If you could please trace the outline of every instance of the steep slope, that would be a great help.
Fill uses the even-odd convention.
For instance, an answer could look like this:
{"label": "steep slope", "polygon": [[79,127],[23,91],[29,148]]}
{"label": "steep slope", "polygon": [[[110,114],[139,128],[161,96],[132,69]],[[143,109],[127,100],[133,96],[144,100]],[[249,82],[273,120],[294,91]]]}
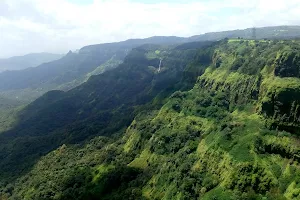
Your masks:
{"label": "steep slope", "polygon": [[[211,43],[205,43],[204,45],[200,44],[198,48],[181,50],[153,45],[146,45],[136,48],[128,55],[120,66],[97,76],[93,76],[85,83],[67,92],[57,91],[53,91],[49,92],[29,105],[19,113],[16,124],[12,129],[1,134],[0,136],[1,180],[16,178],[17,174],[26,172],[40,156],[56,148],[63,143],[73,144],[82,142],[97,135],[104,135],[109,136],[114,135],[121,131],[129,125],[134,117],[144,106],[155,98],[155,102],[149,106],[159,106],[163,103],[163,99],[177,89],[183,88],[190,88],[192,85],[190,81],[195,79],[203,70],[205,65],[194,72],[189,72],[189,79],[184,77],[188,71],[184,71],[190,61],[201,51],[200,47],[211,45]],[[159,58],[163,58],[163,64],[160,72],[158,72]],[[194,68],[190,64],[189,69]],[[194,79],[190,77],[194,73]]]}
{"label": "steep slope", "polygon": [[[136,119],[127,130],[125,140],[125,145],[121,145],[126,153],[138,152],[136,158],[127,165],[143,170],[142,174],[145,178],[150,176],[142,187],[135,185],[141,191],[140,195],[148,199],[292,199],[296,199],[300,197],[298,181],[299,173],[299,142],[297,128],[299,116],[297,111],[300,78],[296,78],[298,65],[292,65],[290,61],[297,62],[297,54],[290,54],[286,52],[298,52],[299,42],[284,41],[279,42],[259,41],[231,40],[217,47],[213,56],[211,65],[198,80],[193,89],[187,92],[177,92],[172,95],[167,103],[153,116]],[[283,66],[283,71],[288,70],[291,77],[280,77],[277,68]],[[270,113],[266,106],[274,103]],[[145,173],[152,170],[151,176]],[[290,91],[292,95],[285,94]]]}
{"label": "steep slope", "polygon": [[60,59],[63,55],[47,53],[31,53],[33,54],[29,54],[22,56],[17,56],[9,58],[4,59],[0,59],[0,72],[8,70],[20,70],[28,68],[33,67],[39,66],[40,64],[49,62]]}
{"label": "steep slope", "polygon": [[[93,45],[84,47],[77,53],[73,53],[71,52],[61,59],[56,61],[43,64],[36,68],[32,68],[19,71],[12,71],[0,73],[0,95],[5,98],[15,100],[16,98],[24,104],[28,103],[50,90],[56,89],[63,90],[69,90],[79,85],[87,80],[92,75],[98,74],[110,69],[114,68],[120,64],[129,51],[133,48],[143,44],[163,44],[167,45],[187,42],[204,41],[215,41],[227,38],[237,38],[239,37],[251,39],[253,36],[252,29],[246,29],[203,34],[187,38],[177,37],[161,37],[157,36],[143,39],[132,39],[122,42]],[[257,39],[267,38],[268,39],[275,39],[296,38],[300,36],[299,31],[299,26],[279,26],[275,27],[264,27],[256,29],[256,35]]]}
{"label": "steep slope", "polygon": [[[14,199],[174,199],[294,199],[300,198],[299,181],[299,171],[298,106],[299,85],[297,53],[300,47],[300,41],[259,41],[234,39],[226,40],[198,50],[189,49],[193,44],[184,45],[171,50],[162,49],[155,46],[145,46],[134,50],[119,68],[106,73],[113,77],[113,94],[102,88],[95,92],[101,96],[95,96],[91,91],[106,82],[108,87],[112,83],[102,75],[92,78],[85,84],[67,93],[52,92],[35,102],[26,109],[33,115],[28,117],[27,122],[34,119],[37,132],[32,131],[16,133],[7,133],[20,140],[16,144],[21,145],[20,138],[22,134],[37,135],[39,131],[45,134],[54,134],[39,126],[59,117],[50,115],[45,110],[50,110],[57,114],[63,102],[73,102],[74,110],[80,110],[80,114],[75,112],[67,115],[84,116],[83,122],[90,128],[71,125],[62,131],[67,131],[68,139],[61,140],[61,146],[40,159],[30,170],[10,185],[3,182],[2,196]],[[101,125],[105,120],[97,118],[89,119],[93,112],[102,112],[106,109],[114,109],[119,118],[112,118],[107,120],[114,123],[128,119],[124,125],[103,133]],[[80,135],[93,135],[95,131],[100,131],[100,135],[80,145],[72,145],[72,141]],[[151,65],[157,66],[158,60],[162,56],[166,61],[164,67],[166,71],[159,73]],[[158,86],[164,87],[148,96],[147,100],[139,98],[141,94],[147,94]],[[1,159],[1,173],[9,173],[5,169],[5,160]],[[134,108],[135,112],[121,112],[120,109]],[[192,82],[195,86],[188,91],[177,91],[170,95],[175,90],[191,88]],[[87,102],[96,97],[95,104],[90,107]],[[28,148],[35,143],[26,141],[24,145]],[[161,75],[162,80],[169,80],[168,84],[157,81]],[[119,98],[125,100],[124,105],[120,107]],[[181,74],[169,79],[178,70]],[[131,88],[137,96],[132,97]],[[93,123],[101,126],[91,128]],[[196,82],[192,75],[199,76]],[[2,146],[2,151],[10,146]],[[48,138],[39,139],[36,141],[44,141]],[[128,77],[126,83],[122,77]],[[35,155],[26,150],[26,154]],[[176,88],[166,89],[172,85]],[[61,125],[54,124],[55,129]],[[150,84],[152,89],[146,89]],[[37,115],[42,122],[37,121]],[[142,84],[150,83],[147,87]]]}
{"label": "steep slope", "polygon": [[[0,135],[0,158],[1,198],[18,199],[196,199],[294,199],[300,198],[299,179],[299,84],[299,41],[283,41],[231,39],[212,43],[195,42],[171,47],[155,45],[144,45],[131,51],[120,66],[112,70],[91,78],[85,83],[67,92],[53,91],[46,94],[21,111],[13,128]],[[163,60],[162,69],[158,70],[159,60]]]}
{"label": "steep slope", "polygon": [[[299,175],[298,139],[297,132],[288,132],[297,124],[298,116],[297,110],[291,109],[291,103],[297,108],[299,78],[293,78],[279,77],[276,69],[280,60],[290,60],[288,59],[279,59],[288,52],[298,51],[299,43],[289,41],[277,43],[265,41],[253,42],[255,41],[229,40],[227,44],[218,47],[212,59],[212,64],[198,80],[194,88],[188,92],[177,92],[172,95],[169,101],[151,121],[149,128],[159,124],[160,128],[156,130],[146,144],[143,152],[148,152],[146,158],[142,153],[128,165],[139,167],[141,162],[150,161],[145,167],[152,165],[151,160],[158,155],[166,156],[158,161],[162,167],[157,169],[151,179],[143,188],[144,195],[150,199],[156,198],[172,199],[176,198],[227,199],[299,199],[298,179]],[[276,102],[272,113],[267,113],[264,106],[269,101]],[[141,130],[132,128],[131,134],[146,134]],[[286,62],[286,68],[295,70],[296,66]],[[292,91],[293,95],[286,96],[285,91]],[[293,112],[293,118],[283,117],[288,116]],[[291,60],[297,60],[296,54]],[[268,98],[273,95],[273,101]],[[290,73],[294,76],[298,73]],[[179,158],[185,157],[184,161]],[[286,106],[289,109],[283,110]],[[284,128],[280,124],[285,124]],[[142,137],[134,136],[138,139]]]}
{"label": "steep slope", "polygon": [[17,98],[25,103],[30,102],[46,92],[53,89],[68,90],[74,88],[87,80],[91,75],[95,75],[114,68],[120,64],[129,51],[133,48],[146,43],[165,44],[180,42],[183,38],[175,37],[151,37],[153,38],[127,40],[127,41],[116,43],[111,43],[87,46],[80,49],[78,53],[70,52],[62,58],[52,62],[42,64],[39,66],[34,68],[30,68],[18,71],[7,71],[0,74],[0,96],[13,100]]}

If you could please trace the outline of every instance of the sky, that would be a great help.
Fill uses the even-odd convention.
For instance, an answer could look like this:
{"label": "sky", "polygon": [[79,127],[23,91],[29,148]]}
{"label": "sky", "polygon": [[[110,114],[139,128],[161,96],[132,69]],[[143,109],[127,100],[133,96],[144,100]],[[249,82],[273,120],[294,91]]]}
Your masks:
{"label": "sky", "polygon": [[66,53],[70,50],[75,50],[87,45],[120,41],[132,38],[143,38],[160,35],[169,36],[189,36],[202,34],[207,32],[238,29],[242,29],[252,27],[256,27],[280,25],[300,25],[300,0],[186,0],[163,0],[159,1],[153,0],[0,0],[0,58],[39,52]]}

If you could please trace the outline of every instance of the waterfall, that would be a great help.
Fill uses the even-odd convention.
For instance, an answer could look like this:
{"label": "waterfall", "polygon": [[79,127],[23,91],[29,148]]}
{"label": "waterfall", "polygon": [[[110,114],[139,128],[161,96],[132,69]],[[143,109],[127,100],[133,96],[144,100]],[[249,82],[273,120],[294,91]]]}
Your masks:
{"label": "waterfall", "polygon": [[159,73],[161,69],[162,59],[160,59],[159,68],[158,67],[158,71]]}

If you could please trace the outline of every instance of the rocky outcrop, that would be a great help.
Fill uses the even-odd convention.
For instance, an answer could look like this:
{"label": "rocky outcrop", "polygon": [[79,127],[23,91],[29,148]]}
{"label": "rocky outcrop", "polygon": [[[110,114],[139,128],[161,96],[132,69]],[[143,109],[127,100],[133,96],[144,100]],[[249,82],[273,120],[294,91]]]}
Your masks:
{"label": "rocky outcrop", "polygon": [[283,130],[293,133],[300,133],[300,92],[300,88],[288,88],[275,92],[269,92],[262,103],[261,108],[262,113],[270,120],[270,124],[272,128],[276,129]]}
{"label": "rocky outcrop", "polygon": [[279,55],[275,62],[275,75],[281,77],[300,77],[300,55],[298,52],[294,51],[285,51]]}

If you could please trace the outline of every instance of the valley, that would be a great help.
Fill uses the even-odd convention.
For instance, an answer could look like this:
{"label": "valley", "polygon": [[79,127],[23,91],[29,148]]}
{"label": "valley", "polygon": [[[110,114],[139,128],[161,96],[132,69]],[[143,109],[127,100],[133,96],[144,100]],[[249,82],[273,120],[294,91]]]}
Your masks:
{"label": "valley", "polygon": [[[36,91],[45,88],[35,96],[29,92],[25,92],[30,98],[22,103],[8,100],[9,95],[1,100],[0,131],[0,199],[157,199],[216,199],[220,200],[237,199],[285,199],[290,200],[300,198],[299,170],[300,70],[300,41],[293,31],[287,31],[283,38],[279,36],[274,28],[257,29],[258,36],[256,40],[227,32],[206,34],[188,38],[166,37],[155,37],[142,40],[129,40],[124,42],[83,47],[78,54],[70,52],[59,60],[19,72],[0,74],[0,90],[5,94],[14,91]],[[8,76],[20,78],[12,85]]]}

